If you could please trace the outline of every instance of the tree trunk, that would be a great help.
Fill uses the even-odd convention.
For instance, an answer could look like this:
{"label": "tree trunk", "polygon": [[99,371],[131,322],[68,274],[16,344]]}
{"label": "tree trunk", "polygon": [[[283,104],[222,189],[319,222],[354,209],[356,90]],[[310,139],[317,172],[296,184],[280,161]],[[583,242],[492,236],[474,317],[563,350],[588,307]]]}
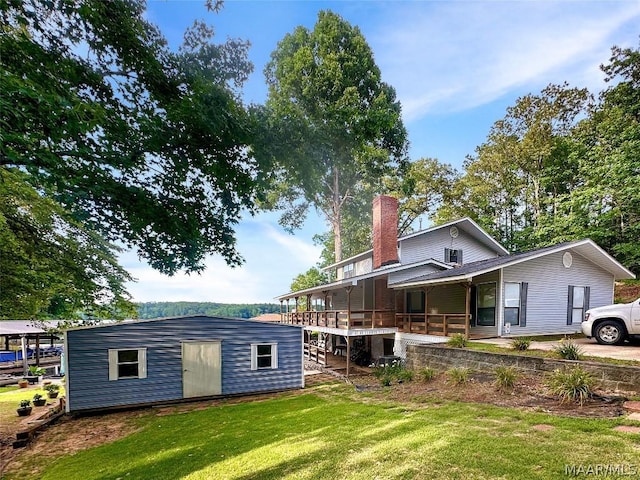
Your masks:
{"label": "tree trunk", "polygon": [[339,180],[339,173],[338,169],[334,164],[333,171],[333,199],[332,203],[333,217],[331,220],[334,236],[334,248],[335,262],[338,262],[342,260],[342,250],[341,227],[341,213],[342,201],[340,193]]}

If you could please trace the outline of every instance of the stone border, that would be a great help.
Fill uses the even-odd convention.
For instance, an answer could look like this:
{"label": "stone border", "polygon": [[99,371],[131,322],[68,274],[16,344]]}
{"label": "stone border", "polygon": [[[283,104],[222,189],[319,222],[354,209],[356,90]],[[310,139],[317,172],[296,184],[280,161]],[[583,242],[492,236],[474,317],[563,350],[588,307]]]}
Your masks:
{"label": "stone border", "polygon": [[620,392],[632,392],[640,395],[640,367],[632,366],[607,364],[589,361],[576,361],[500,353],[486,352],[462,348],[454,348],[436,345],[407,345],[407,367],[414,370],[429,367],[444,370],[454,367],[466,367],[476,371],[493,372],[497,366],[510,366],[529,374],[543,373],[578,365],[592,374],[600,388]]}

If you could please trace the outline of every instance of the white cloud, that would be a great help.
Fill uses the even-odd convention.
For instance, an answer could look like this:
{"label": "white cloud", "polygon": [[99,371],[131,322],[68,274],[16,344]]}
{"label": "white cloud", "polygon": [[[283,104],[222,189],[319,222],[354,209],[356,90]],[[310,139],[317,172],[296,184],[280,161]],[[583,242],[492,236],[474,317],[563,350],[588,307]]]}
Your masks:
{"label": "white cloud", "polygon": [[[394,86],[402,103],[405,120],[412,121],[430,113],[444,113],[465,110],[490,102],[517,89],[539,89],[550,83],[560,83],[566,80],[575,85],[598,89],[602,86],[602,77],[597,66],[608,58],[610,47],[621,39],[615,36],[623,27],[636,24],[640,19],[640,2],[531,2],[430,2],[410,4],[411,8],[399,8],[375,29],[370,39],[385,80]],[[623,38],[626,44],[637,44],[637,31],[634,37]]]}

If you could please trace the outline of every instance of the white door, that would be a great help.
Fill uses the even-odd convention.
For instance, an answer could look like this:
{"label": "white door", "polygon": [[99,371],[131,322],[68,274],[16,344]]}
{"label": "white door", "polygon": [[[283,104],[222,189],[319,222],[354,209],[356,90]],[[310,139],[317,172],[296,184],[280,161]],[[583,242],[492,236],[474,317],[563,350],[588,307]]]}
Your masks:
{"label": "white door", "polygon": [[205,342],[182,342],[183,391],[183,398],[217,395],[222,394],[221,383],[221,345],[220,341],[209,341]]}

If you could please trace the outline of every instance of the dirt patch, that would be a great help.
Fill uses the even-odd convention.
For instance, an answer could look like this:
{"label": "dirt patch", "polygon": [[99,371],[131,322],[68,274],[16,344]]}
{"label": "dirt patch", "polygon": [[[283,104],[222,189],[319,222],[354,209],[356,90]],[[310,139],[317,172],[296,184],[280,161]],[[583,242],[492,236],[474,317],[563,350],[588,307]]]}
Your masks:
{"label": "dirt patch", "polygon": [[621,432],[637,434],[640,433],[640,427],[634,426],[620,425],[622,426],[615,426],[613,430]]}
{"label": "dirt patch", "polygon": [[495,384],[495,377],[491,374],[472,374],[466,384],[459,385],[452,382],[445,373],[440,373],[428,383],[416,380],[383,388],[373,376],[363,376],[352,379],[357,391],[365,392],[398,402],[417,403],[454,401],[492,404],[498,406],[519,408],[566,416],[608,418],[616,417],[624,414],[623,402],[626,398],[598,390],[594,396],[581,406],[573,403],[560,403],[556,398],[549,394],[541,377],[521,376],[513,389],[499,390]]}

